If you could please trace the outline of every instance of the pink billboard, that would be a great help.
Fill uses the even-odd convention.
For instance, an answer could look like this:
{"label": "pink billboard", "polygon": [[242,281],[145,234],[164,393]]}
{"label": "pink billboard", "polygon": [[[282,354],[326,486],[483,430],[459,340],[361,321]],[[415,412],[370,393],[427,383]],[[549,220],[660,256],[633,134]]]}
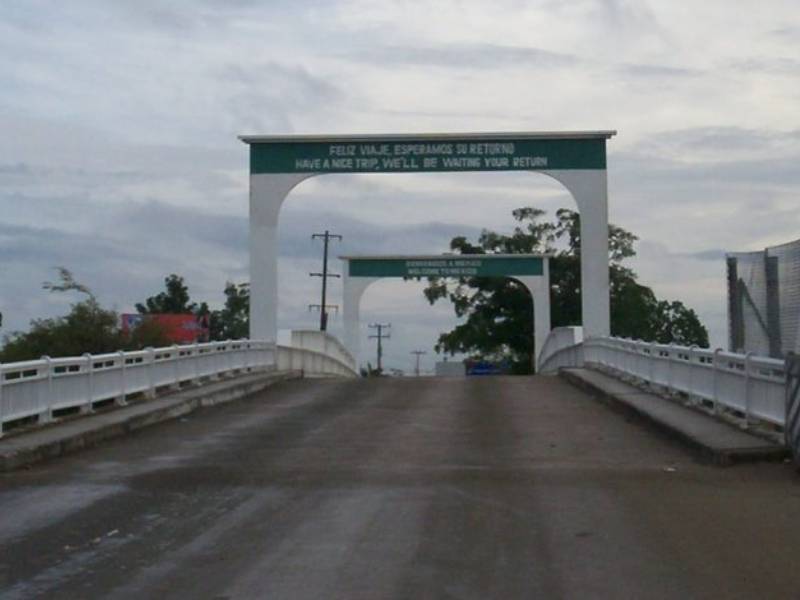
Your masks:
{"label": "pink billboard", "polygon": [[209,315],[179,314],[134,314],[121,314],[121,325],[122,331],[127,333],[133,330],[145,321],[154,322],[161,327],[166,337],[171,343],[186,344],[209,341]]}

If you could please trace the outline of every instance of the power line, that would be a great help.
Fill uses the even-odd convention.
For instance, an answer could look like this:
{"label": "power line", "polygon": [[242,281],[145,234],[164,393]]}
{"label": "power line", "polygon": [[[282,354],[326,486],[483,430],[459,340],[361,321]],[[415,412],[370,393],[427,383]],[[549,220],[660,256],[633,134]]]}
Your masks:
{"label": "power line", "polygon": [[426,351],[418,350],[414,350],[409,353],[415,355],[416,355],[415,376],[419,377],[420,373],[420,356],[428,353]]}
{"label": "power line", "polygon": [[368,339],[377,339],[377,368],[378,372],[382,372],[382,339],[390,339],[390,334],[384,333],[384,329],[391,329],[391,324],[383,324],[378,323],[367,326],[371,329],[377,329],[377,335],[370,335]]}
{"label": "power line", "polygon": [[[323,269],[321,273],[310,273],[309,276],[317,276],[322,278],[322,283],[321,302],[319,306],[320,314],[320,331],[326,331],[328,316],[326,301],[327,279],[330,277],[340,278],[340,274],[328,274],[328,253],[329,241],[332,239],[337,239],[340,241],[343,239],[341,235],[332,234],[326,229],[325,232],[321,234],[316,233],[311,236],[312,240],[319,238],[324,239],[323,264]],[[310,308],[315,305],[310,305]]]}

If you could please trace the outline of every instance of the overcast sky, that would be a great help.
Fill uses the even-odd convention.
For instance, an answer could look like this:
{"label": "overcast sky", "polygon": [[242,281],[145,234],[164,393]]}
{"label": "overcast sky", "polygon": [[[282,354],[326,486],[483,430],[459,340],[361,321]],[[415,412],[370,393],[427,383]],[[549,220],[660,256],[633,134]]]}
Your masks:
{"label": "overcast sky", "polygon": [[[610,219],[641,237],[633,267],[661,298],[680,299],[698,311],[716,346],[726,345],[724,252],[758,249],[800,237],[800,8],[795,0],[764,0],[741,9],[728,0],[427,1],[306,1],[4,0],[0,5],[0,304],[5,330],[25,329],[30,318],[63,314],[72,299],[47,294],[40,284],[54,276],[53,266],[66,265],[107,304],[123,312],[163,287],[163,277],[173,272],[185,275],[194,298],[220,304],[225,280],[247,280],[247,147],[236,139],[238,134],[505,131],[617,129],[609,147]],[[318,268],[321,248],[309,236],[326,228],[344,235],[334,254],[443,252],[453,234],[477,235],[481,228],[510,231],[512,208],[531,204],[549,210],[575,206],[563,187],[544,176],[525,173],[352,175],[313,178],[292,192],[281,214],[281,328],[313,327],[317,319],[305,306],[318,300],[319,281],[305,274]],[[428,307],[417,284],[383,280],[368,290],[361,309],[364,321],[392,322],[393,339],[386,344],[387,366],[411,369],[413,348],[431,351],[437,335],[455,324],[450,306]]]}

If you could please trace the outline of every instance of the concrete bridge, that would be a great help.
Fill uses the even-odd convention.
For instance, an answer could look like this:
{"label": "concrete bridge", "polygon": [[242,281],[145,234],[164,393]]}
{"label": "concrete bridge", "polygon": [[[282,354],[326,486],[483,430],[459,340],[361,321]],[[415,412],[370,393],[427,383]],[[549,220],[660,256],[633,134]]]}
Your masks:
{"label": "concrete bridge", "polygon": [[[800,524],[796,472],[785,458],[800,451],[799,362],[610,338],[605,144],[614,131],[559,133],[244,138],[251,146],[251,339],[4,364],[0,372],[0,598],[797,598],[800,580],[796,564]],[[402,172],[416,170],[535,170],[562,183],[581,209],[582,309],[586,326],[550,330],[547,256],[485,257],[470,265],[477,275],[515,276],[527,286],[534,300],[536,377],[359,378],[352,326],[347,345],[324,332],[295,331],[288,346],[277,344],[277,225],[280,206],[294,187],[309,177],[336,172]],[[359,257],[350,257],[349,279],[348,324],[357,324],[359,294],[375,277],[411,275],[409,257]],[[339,160],[342,153],[371,153],[422,152],[420,161]],[[442,277],[466,267],[432,257],[423,257]],[[482,161],[485,144],[493,144],[503,160]]]}
{"label": "concrete bridge", "polygon": [[[15,387],[41,390],[106,388],[123,369],[144,391],[112,396],[109,408],[94,395],[94,411],[22,433],[12,429],[0,441],[0,455],[75,429],[192,393],[230,401],[221,390],[255,378],[277,378],[282,381],[230,403],[196,410],[178,410],[162,403],[162,418],[139,422],[131,436],[123,426],[114,440],[88,439],[80,452],[62,440],[61,457],[0,473],[0,598],[54,597],[107,598],[366,598],[449,597],[466,598],[685,597],[794,598],[800,581],[795,565],[800,518],[794,469],[782,462],[746,462],[727,469],[713,465],[674,429],[648,427],[643,395],[707,421],[689,423],[698,441],[726,443],[709,423],[746,435],[702,413],[704,398],[696,394],[692,410],[676,400],[687,367],[700,382],[704,354],[685,358],[652,353],[661,363],[651,369],[659,382],[672,373],[673,399],[626,385],[619,376],[624,368],[649,373],[642,345],[629,349],[622,340],[576,340],[577,331],[554,330],[545,363],[583,363],[583,368],[561,369],[590,392],[557,376],[482,378],[355,378],[341,346],[320,333],[297,333],[294,347],[277,348],[243,341],[205,352],[182,347],[119,359],[84,356],[82,368],[57,370],[69,361],[52,361],[39,379],[32,372],[8,379],[12,365],[3,365],[3,408],[8,411]],[[765,436],[772,415],[764,402],[774,382],[748,357],[751,415],[730,409],[734,358],[717,352],[718,413],[746,421]],[[166,373],[186,377],[181,391]]]}

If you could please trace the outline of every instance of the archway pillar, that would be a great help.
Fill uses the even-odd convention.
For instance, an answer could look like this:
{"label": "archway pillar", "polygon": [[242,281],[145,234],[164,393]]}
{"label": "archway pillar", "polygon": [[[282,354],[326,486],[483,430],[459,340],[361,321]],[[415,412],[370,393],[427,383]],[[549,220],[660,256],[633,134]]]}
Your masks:
{"label": "archway pillar", "polygon": [[616,131],[585,131],[581,132],[518,132],[496,133],[307,136],[241,136],[242,140],[250,145],[250,209],[251,339],[271,340],[277,339],[278,292],[277,283],[277,230],[279,210],[288,193],[300,182],[315,175],[333,173],[397,173],[491,171],[528,171],[547,174],[561,182],[572,194],[581,215],[581,262],[582,322],[587,336],[604,336],[610,334],[606,142]]}
{"label": "archway pillar", "polygon": [[250,339],[256,340],[277,341],[278,291],[278,222],[280,209],[289,192],[302,181],[315,175],[311,174],[254,174],[250,176],[250,206],[249,235],[250,277]]}
{"label": "archway pillar", "polygon": [[610,336],[610,303],[607,174],[606,170],[549,170],[544,172],[560,182],[569,190],[577,205],[580,214],[581,260],[581,285],[582,323],[585,337]]}
{"label": "archway pillar", "polygon": [[[549,276],[549,257],[545,255],[511,255],[421,255],[354,257],[340,257],[343,262],[343,299],[344,343],[349,352],[358,360],[359,358],[361,336],[360,321],[360,303],[366,289],[373,283],[381,279],[399,277],[414,276],[396,263],[404,263],[407,270],[409,262],[419,261],[434,262],[481,260],[491,263],[497,260],[536,261],[541,265],[540,272],[535,275],[515,273],[531,272],[529,264],[527,269],[521,266],[501,272],[483,276],[506,277],[516,280],[528,290],[533,304],[533,331],[528,332],[533,338],[532,368],[536,369],[541,351],[551,329],[550,281]],[[376,268],[375,264],[370,265],[365,263],[380,263],[382,268]],[[352,271],[353,261],[360,267]],[[450,268],[459,269],[459,265],[450,265]],[[455,275],[442,274],[438,276],[451,277]],[[478,266],[476,270],[482,270],[483,266]]]}
{"label": "archway pillar", "polygon": [[[359,365],[360,359],[360,305],[361,299],[367,287],[380,278],[374,277],[350,277],[345,267],[345,272],[342,276],[343,286],[343,318],[344,336],[343,343]],[[348,261],[344,261],[346,267]]]}
{"label": "archway pillar", "polygon": [[551,330],[550,284],[549,277],[549,260],[544,259],[543,264],[543,276],[522,276],[514,277],[525,286],[531,295],[533,303],[534,321],[534,350],[532,364],[535,372],[537,366],[541,350]]}

